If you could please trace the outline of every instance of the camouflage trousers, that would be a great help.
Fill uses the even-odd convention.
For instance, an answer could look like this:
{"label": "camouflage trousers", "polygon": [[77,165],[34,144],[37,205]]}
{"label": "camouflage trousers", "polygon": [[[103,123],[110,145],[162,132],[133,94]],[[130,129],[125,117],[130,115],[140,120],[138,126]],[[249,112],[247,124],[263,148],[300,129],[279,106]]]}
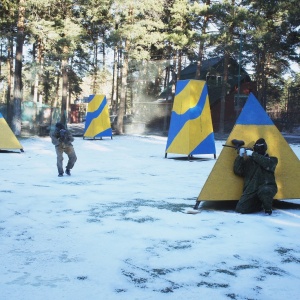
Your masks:
{"label": "camouflage trousers", "polygon": [[74,149],[72,145],[68,145],[62,146],[64,145],[59,145],[55,147],[57,156],[57,167],[59,175],[64,173],[63,166],[63,153],[66,153],[68,157],[68,162],[66,168],[67,169],[72,169],[77,159]]}
{"label": "camouflage trousers", "polygon": [[243,194],[236,206],[236,212],[238,212],[244,214],[260,211],[262,208],[266,210],[271,210],[272,208],[273,198],[277,192],[277,188],[276,185],[261,185],[257,191],[250,194]]}

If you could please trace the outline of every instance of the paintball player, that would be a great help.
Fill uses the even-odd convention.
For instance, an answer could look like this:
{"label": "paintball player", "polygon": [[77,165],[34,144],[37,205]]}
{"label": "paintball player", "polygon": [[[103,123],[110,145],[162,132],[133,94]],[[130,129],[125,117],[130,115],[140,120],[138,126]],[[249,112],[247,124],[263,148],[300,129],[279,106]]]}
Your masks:
{"label": "paintball player", "polygon": [[58,122],[59,123],[56,123],[54,132],[52,132],[51,137],[52,142],[55,146],[55,148],[57,156],[57,161],[58,177],[62,177],[64,173],[63,168],[63,153],[66,153],[68,157],[68,162],[66,168],[65,173],[70,176],[71,175],[70,171],[73,167],[77,159],[72,143],[74,139],[71,133],[66,129],[62,123]]}
{"label": "paintball player", "polygon": [[252,150],[243,148],[238,149],[238,155],[234,162],[234,173],[239,176],[244,177],[243,193],[236,207],[236,212],[244,214],[259,211],[263,208],[266,214],[271,215],[272,213],[272,206],[273,198],[277,192],[277,186],[274,173],[278,162],[277,157],[270,157],[267,153],[267,144],[263,138],[259,138],[255,143]]}

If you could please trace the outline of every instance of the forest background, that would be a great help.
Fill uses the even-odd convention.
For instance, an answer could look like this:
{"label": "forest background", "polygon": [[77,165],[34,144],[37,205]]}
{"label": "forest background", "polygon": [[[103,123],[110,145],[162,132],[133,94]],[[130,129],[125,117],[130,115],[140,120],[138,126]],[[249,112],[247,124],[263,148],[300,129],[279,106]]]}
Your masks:
{"label": "forest background", "polygon": [[[123,134],[123,115],[135,113],[134,108],[136,103],[156,101],[171,80],[179,78],[181,70],[191,62],[197,62],[196,79],[200,78],[201,61],[213,57],[224,57],[224,68],[222,78],[221,116],[224,112],[225,98],[228,91],[228,59],[233,56],[249,73],[256,83],[258,99],[265,109],[274,109],[284,112],[287,108],[287,100],[291,93],[300,98],[300,74],[293,70],[292,65],[299,66],[300,24],[300,7],[297,0],[200,0],[196,1],[186,0],[1,0],[0,7],[0,106],[5,107],[5,117],[16,136],[20,136],[22,128],[22,104],[28,100],[39,106],[46,105],[59,110],[61,122],[67,122],[70,104],[79,102],[90,94],[105,94],[108,100],[110,113],[118,116],[115,133]],[[219,133],[224,131],[224,124],[220,123]]]}

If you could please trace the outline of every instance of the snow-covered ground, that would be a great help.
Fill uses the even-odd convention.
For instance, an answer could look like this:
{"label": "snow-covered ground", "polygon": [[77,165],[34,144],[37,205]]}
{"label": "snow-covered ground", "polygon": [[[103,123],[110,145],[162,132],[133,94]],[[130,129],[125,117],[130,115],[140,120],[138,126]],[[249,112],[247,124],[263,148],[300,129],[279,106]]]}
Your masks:
{"label": "snow-covered ground", "polygon": [[[247,215],[241,215],[234,212],[235,202],[202,202],[199,214],[186,214],[192,208],[215,162],[212,155],[202,156],[190,161],[181,156],[169,154],[167,159],[163,158],[167,138],[151,136],[116,136],[101,140],[85,140],[76,136],[74,144],[78,159],[71,176],[57,177],[56,156],[49,137],[20,139],[25,153],[0,153],[1,184],[0,189],[0,300],[64,300],[171,299],[260,299],[264,300],[299,299],[300,289],[300,200],[281,201],[276,203],[273,215],[265,216],[263,212]],[[296,144],[290,146],[300,158],[300,146]],[[217,155],[221,150],[223,141],[216,141]]]}

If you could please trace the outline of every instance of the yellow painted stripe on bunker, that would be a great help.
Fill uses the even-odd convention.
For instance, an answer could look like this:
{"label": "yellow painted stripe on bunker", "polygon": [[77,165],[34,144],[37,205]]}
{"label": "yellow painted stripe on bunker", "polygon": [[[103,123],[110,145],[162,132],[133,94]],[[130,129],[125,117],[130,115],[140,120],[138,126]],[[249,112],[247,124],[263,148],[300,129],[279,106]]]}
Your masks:
{"label": "yellow painted stripe on bunker", "polygon": [[92,100],[88,103],[88,108],[87,112],[93,112],[97,110],[100,106],[102,102],[104,99],[105,95],[95,95]]}
{"label": "yellow painted stripe on bunker", "polygon": [[204,108],[201,115],[198,118],[188,121],[176,136],[171,144],[168,148],[166,152],[168,153],[189,154],[210,134],[213,132],[209,103],[208,98],[206,98]]}
{"label": "yellow painted stripe on bunker", "polygon": [[178,114],[183,114],[191,108],[195,107],[197,104],[200,98],[205,82],[199,81],[194,80],[196,81],[191,80],[181,92],[175,96],[176,98],[173,105],[173,111],[177,113]]}
{"label": "yellow painted stripe on bunker", "polygon": [[107,105],[106,105],[99,116],[91,121],[90,125],[87,129],[84,135],[86,137],[93,137],[102,132],[110,128],[110,122],[108,110]]}

